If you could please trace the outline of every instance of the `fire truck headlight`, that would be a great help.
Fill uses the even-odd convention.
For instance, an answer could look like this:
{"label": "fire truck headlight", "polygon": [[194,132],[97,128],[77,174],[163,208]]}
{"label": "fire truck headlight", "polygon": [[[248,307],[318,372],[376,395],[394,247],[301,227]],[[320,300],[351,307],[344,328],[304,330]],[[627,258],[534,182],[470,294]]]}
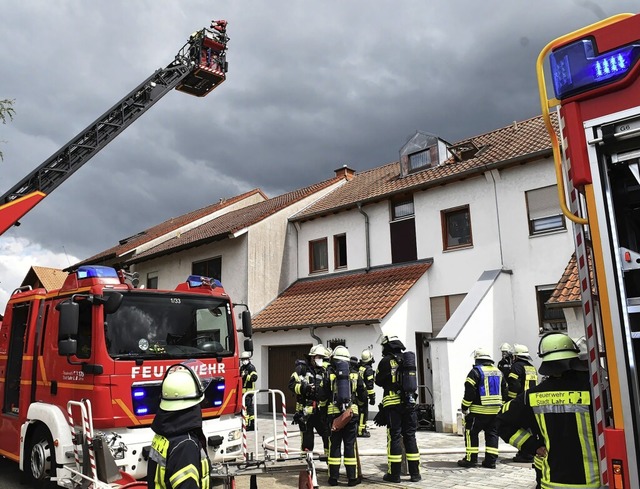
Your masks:
{"label": "fire truck headlight", "polygon": [[228,437],[228,441],[233,441],[238,440],[240,439],[242,435],[242,431],[240,430],[233,430],[229,432]]}

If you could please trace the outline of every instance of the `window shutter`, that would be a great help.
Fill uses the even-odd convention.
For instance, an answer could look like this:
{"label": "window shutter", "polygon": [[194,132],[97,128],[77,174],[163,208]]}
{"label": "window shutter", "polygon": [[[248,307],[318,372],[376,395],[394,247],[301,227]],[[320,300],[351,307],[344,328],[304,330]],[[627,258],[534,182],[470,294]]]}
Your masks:
{"label": "window shutter", "polygon": [[556,215],[561,213],[557,191],[557,185],[551,186],[529,191],[527,193],[527,198],[529,214],[529,219],[534,220]]}
{"label": "window shutter", "polygon": [[435,297],[431,298],[432,333],[434,337],[440,332],[447,320],[446,309],[446,301],[444,295],[440,297]]}

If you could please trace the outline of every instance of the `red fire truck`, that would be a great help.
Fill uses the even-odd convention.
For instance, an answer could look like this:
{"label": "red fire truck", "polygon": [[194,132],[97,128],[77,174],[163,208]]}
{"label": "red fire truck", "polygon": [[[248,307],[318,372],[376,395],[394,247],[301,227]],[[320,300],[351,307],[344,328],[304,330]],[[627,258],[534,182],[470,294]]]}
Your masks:
{"label": "red fire truck", "polygon": [[[203,404],[203,430],[207,438],[212,459],[233,459],[241,456],[242,420],[242,391],[238,352],[239,348],[232,303],[218,281],[191,276],[172,291],[134,288],[124,272],[101,266],[81,266],[69,275],[61,289],[49,291],[24,287],[12,293],[0,331],[0,394],[2,401],[0,420],[0,454],[18,462],[34,486],[42,487],[54,481],[66,487],[74,487],[72,474],[67,470],[75,466],[74,443],[67,415],[68,401],[89,401],[94,434],[110,451],[119,470],[135,478],[145,477],[148,452],[153,435],[149,426],[159,405],[161,382],[167,367],[189,359],[197,361],[197,373],[208,381]],[[250,313],[242,311],[242,328],[246,350],[252,350]]]}
{"label": "red fire truck", "polygon": [[[538,56],[537,70],[542,111],[553,144],[560,201],[565,215],[574,222],[575,243],[589,356],[595,426],[602,484],[606,487],[631,489],[640,487],[639,473],[640,459],[640,286],[640,15],[621,14],[566,35],[549,43]],[[548,56],[555,97],[549,100],[542,63]],[[558,127],[554,128],[549,109],[558,106]]]}

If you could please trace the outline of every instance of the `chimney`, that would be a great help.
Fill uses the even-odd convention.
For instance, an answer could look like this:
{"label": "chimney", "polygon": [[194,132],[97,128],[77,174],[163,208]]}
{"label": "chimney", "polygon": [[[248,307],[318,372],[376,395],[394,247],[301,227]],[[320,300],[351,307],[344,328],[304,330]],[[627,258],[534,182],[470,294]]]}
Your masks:
{"label": "chimney", "polygon": [[355,174],[355,170],[354,170],[350,168],[345,164],[342,166],[344,167],[334,170],[337,178],[344,178],[348,181],[352,180]]}

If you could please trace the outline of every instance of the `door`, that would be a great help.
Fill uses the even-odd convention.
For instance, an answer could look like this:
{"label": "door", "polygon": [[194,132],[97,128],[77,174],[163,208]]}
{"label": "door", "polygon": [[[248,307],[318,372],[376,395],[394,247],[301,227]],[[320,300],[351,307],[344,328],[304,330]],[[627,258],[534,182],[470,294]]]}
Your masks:
{"label": "door", "polygon": [[3,413],[19,415],[19,408],[21,377],[24,347],[25,335],[31,302],[26,302],[13,305],[7,364],[5,390],[3,404]]}
{"label": "door", "polygon": [[[286,407],[287,413],[295,413],[295,395],[289,390],[288,385],[289,380],[294,370],[296,360],[301,359],[306,359],[312,344],[299,344],[301,345],[270,346],[268,352],[268,388],[281,390],[285,395]],[[269,398],[269,411],[273,412],[272,402]],[[281,406],[277,406],[276,412],[281,412]],[[276,396],[276,402],[280,402],[279,396]]]}

